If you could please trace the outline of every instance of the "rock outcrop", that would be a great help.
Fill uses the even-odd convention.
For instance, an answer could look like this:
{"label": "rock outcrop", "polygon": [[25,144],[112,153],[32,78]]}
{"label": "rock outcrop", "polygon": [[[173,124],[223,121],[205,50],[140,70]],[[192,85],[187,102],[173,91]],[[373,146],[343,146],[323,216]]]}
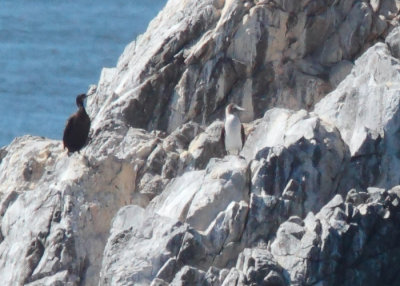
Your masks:
{"label": "rock outcrop", "polygon": [[242,116],[247,121],[261,117],[268,108],[277,107],[312,110],[315,103],[335,87],[351,70],[353,60],[375,42],[384,37],[398,19],[398,2],[393,0],[373,1],[340,0],[336,1],[287,1],[191,0],[170,0],[162,12],[151,22],[148,32],[127,47],[116,68],[104,70],[100,81],[98,93],[90,102],[92,113],[99,119],[119,120],[130,126],[149,130],[158,129],[170,132],[190,120],[203,124],[208,124],[221,115],[227,102],[238,101],[249,111]]}
{"label": "rock outcrop", "polygon": [[[115,68],[103,70],[96,92],[90,97],[87,108],[92,119],[91,142],[80,152],[68,157],[60,141],[28,136],[18,138],[0,151],[0,285],[346,285],[400,285],[400,191],[399,112],[400,30],[398,26],[400,3],[394,0],[368,1],[308,1],[170,0],[150,25],[147,32],[126,48]],[[246,123],[247,140],[240,156],[225,156],[220,140],[223,109],[231,100],[247,108],[241,119]]]}

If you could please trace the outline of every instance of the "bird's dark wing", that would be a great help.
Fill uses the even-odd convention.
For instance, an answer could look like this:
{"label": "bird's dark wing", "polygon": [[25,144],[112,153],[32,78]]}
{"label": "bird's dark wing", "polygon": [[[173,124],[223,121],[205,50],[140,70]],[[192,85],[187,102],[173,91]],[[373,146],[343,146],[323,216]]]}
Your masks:
{"label": "bird's dark wing", "polygon": [[[90,130],[91,122],[90,118],[84,109],[83,112],[80,112],[79,115],[77,122],[77,123],[79,126],[80,133],[82,134],[83,138],[87,138]],[[86,143],[86,140],[85,141]]]}
{"label": "bird's dark wing", "polygon": [[74,124],[74,118],[72,115],[67,121],[64,131],[63,136],[63,142],[64,150],[67,146],[68,144],[67,140],[68,141],[71,136],[71,132]]}
{"label": "bird's dark wing", "polygon": [[242,146],[243,148],[246,138],[246,137],[243,124],[241,124],[241,132]]}

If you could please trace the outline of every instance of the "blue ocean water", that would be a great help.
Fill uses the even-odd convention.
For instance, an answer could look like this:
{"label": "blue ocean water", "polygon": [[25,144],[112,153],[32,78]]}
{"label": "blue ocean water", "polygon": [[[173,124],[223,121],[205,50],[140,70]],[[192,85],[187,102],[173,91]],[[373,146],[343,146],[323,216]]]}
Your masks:
{"label": "blue ocean water", "polygon": [[102,67],[114,67],[125,46],[146,30],[147,25],[157,14],[165,4],[167,0],[77,0],[73,1],[65,0],[0,0],[0,147],[9,143],[17,136],[28,134],[43,136],[61,140],[66,118],[75,111],[75,98],[77,94],[86,92],[90,84],[97,84]]}

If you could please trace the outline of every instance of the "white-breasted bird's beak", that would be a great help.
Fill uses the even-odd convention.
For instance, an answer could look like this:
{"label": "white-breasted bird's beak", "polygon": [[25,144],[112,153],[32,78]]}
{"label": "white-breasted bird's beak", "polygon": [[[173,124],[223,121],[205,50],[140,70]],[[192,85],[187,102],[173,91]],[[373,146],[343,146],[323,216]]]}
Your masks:
{"label": "white-breasted bird's beak", "polygon": [[234,108],[239,111],[247,111],[245,109],[237,105],[235,105]]}

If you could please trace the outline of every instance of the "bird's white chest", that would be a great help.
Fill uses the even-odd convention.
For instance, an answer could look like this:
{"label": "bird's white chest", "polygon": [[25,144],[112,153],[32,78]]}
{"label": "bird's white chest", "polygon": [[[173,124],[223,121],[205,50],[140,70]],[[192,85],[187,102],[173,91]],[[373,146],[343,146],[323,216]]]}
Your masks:
{"label": "bird's white chest", "polygon": [[237,154],[239,153],[242,147],[241,128],[241,123],[238,117],[234,115],[228,115],[225,120],[225,147],[228,153],[232,153]]}

